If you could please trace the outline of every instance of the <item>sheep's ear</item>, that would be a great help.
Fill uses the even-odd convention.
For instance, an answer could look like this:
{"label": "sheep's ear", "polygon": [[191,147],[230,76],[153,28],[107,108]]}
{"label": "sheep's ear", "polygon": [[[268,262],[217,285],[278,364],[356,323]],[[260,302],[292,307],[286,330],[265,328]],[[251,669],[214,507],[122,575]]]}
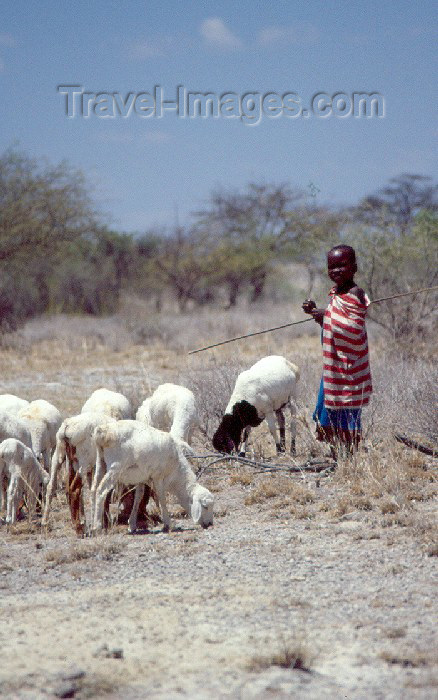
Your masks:
{"label": "sheep's ear", "polygon": [[191,516],[194,522],[198,523],[201,517],[202,510],[201,505],[201,504],[198,499],[194,499],[192,504],[191,507]]}

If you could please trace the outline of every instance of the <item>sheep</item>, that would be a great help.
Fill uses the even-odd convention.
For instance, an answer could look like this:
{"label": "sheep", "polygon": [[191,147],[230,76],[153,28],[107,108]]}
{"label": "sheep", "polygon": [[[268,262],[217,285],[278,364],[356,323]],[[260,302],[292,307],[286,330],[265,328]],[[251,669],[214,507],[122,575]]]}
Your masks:
{"label": "sheep", "polygon": [[50,478],[47,490],[45,507],[42,521],[42,525],[47,525],[48,521],[51,503],[56,486],[57,473],[64,462],[68,459],[68,472],[66,488],[69,503],[72,522],[78,536],[82,536],[84,532],[84,527],[81,521],[81,514],[83,510],[82,497],[82,486],[83,480],[86,476],[91,487],[91,473],[96,463],[96,448],[92,436],[94,429],[101,424],[116,423],[116,419],[102,413],[90,412],[84,412],[78,415],[68,418],[62,422],[56,436],[56,447],[51,461]]}
{"label": "sheep", "polygon": [[170,383],[166,383],[159,386],[150,397],[145,400],[139,408],[136,415],[136,419],[161,430],[168,431],[176,438],[190,444],[194,428],[200,424],[193,392],[182,386]]}
{"label": "sheep", "polygon": [[101,413],[119,420],[124,419],[130,419],[132,416],[132,410],[131,405],[128,399],[120,393],[108,390],[109,389],[101,388],[94,391],[82,407],[81,413],[90,413],[88,412]]}
{"label": "sheep", "polygon": [[97,458],[96,471],[103,468],[99,465],[106,464],[106,472],[97,489],[95,502],[94,525],[95,533],[102,528],[102,510],[107,493],[120,481],[127,484],[136,486],[135,498],[128,524],[128,532],[134,532],[136,528],[137,511],[144,485],[153,483],[161,509],[164,531],[170,530],[170,518],[166,504],[166,493],[171,491],[195,522],[207,527],[213,524],[213,495],[204,487],[197,483],[196,478],[184,453],[184,443],[176,439],[169,433],[142,424],[137,421],[120,421],[116,423],[98,427],[94,432],[94,437],[97,447]]}
{"label": "sheep", "polygon": [[20,441],[14,438],[7,438],[0,443],[0,484],[4,482],[5,476],[8,482],[7,497],[6,524],[15,524],[19,500],[26,492],[26,498],[29,516],[30,517],[35,508],[37,495],[40,491],[40,487],[46,485],[49,480],[49,475],[43,468],[31,449]]}
{"label": "sheep", "polygon": [[30,402],[27,406],[20,410],[18,414],[19,418],[23,419],[28,426],[31,434],[32,444],[32,448],[37,458],[41,460],[43,466],[48,473],[50,466],[51,456],[56,444],[56,434],[62,422],[62,416],[58,409],[50,403],[42,399]]}
{"label": "sheep", "polygon": [[[257,427],[265,418],[279,454],[285,451],[285,421],[283,409],[288,404],[291,414],[291,454],[295,454],[296,427],[295,422],[295,413],[296,383],[299,376],[299,371],[297,367],[282,356],[271,355],[263,358],[238,376],[234,389],[220,424],[213,437],[213,445],[216,450],[228,453],[239,449],[243,437],[244,448],[241,454],[245,454],[246,445],[251,427]],[[281,440],[277,440],[275,414],[278,421]]]}
{"label": "sheep", "polygon": [[10,394],[0,394],[0,410],[6,411],[7,413],[15,415],[29,404],[29,401],[20,398],[14,395]]}
{"label": "sheep", "polygon": [[32,443],[31,434],[28,426],[24,420],[13,414],[10,414],[8,411],[0,409],[0,441],[12,437],[17,439],[24,443],[27,447],[32,447]]}

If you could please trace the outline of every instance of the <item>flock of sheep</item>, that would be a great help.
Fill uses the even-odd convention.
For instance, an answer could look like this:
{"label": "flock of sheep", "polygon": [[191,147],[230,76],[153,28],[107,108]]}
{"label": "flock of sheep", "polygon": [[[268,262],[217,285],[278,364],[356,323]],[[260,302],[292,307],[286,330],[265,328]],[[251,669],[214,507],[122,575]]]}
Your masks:
{"label": "flock of sheep", "polygon": [[[6,524],[14,523],[21,505],[25,500],[30,516],[34,511],[39,497],[43,503],[42,525],[48,525],[53,496],[56,492],[61,466],[66,466],[66,490],[73,525],[79,537],[84,534],[84,480],[90,489],[88,530],[97,534],[104,526],[106,505],[114,489],[122,485],[136,490],[129,515],[128,530],[133,533],[137,526],[138,509],[144,495],[152,493],[161,511],[164,530],[170,530],[170,518],[166,503],[166,494],[172,493],[196,524],[207,527],[213,524],[213,495],[197,481],[188,459],[193,453],[190,445],[193,431],[199,424],[195,396],[188,388],[174,384],[161,384],[140,406],[133,421],[130,401],[121,394],[103,388],[96,390],[84,404],[79,415],[63,419],[57,408],[45,400],[26,401],[10,394],[0,395],[0,514],[6,508]],[[250,429],[266,420],[279,452],[285,451],[285,422],[283,410],[287,405],[291,412],[291,452],[295,452],[295,408],[297,367],[281,356],[270,356],[261,359],[252,367],[240,374],[220,424],[213,438],[213,447],[222,452],[231,453],[247,442]],[[280,440],[276,433],[276,417],[280,427]]]}

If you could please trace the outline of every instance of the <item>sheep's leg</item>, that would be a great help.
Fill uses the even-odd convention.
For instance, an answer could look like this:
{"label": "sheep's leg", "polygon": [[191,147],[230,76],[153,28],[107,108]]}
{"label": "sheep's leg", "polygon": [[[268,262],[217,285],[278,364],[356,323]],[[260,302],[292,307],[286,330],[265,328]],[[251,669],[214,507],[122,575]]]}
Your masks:
{"label": "sheep's leg", "polygon": [[27,491],[26,500],[28,512],[28,522],[30,523],[36,511],[36,507],[39,491],[37,495],[38,483],[38,478],[29,478],[27,487]]}
{"label": "sheep's leg", "polygon": [[144,494],[145,484],[138,484],[135,489],[135,494],[134,501],[129,518],[128,523],[128,532],[131,533],[135,532],[137,525],[137,518],[139,506],[141,500]]}
{"label": "sheep's leg", "polygon": [[19,477],[17,474],[13,474],[10,480],[7,493],[7,505],[6,524],[14,524],[16,520],[17,497],[19,490]]}
{"label": "sheep's leg", "polygon": [[98,447],[96,462],[90,495],[91,499],[91,523],[93,524],[95,519],[96,497],[97,489],[101,482],[106,472],[106,465],[103,456],[102,450]]}
{"label": "sheep's leg", "polygon": [[276,445],[277,451],[277,452],[281,452],[281,446],[277,439],[276,421],[275,416],[273,412],[266,414],[266,421],[268,425],[269,430],[273,438]]}
{"label": "sheep's leg", "polygon": [[294,399],[290,399],[288,403],[290,411],[290,419],[291,445],[290,452],[292,456],[296,456],[296,404]]}
{"label": "sheep's leg", "polygon": [[163,532],[168,532],[170,529],[170,515],[167,509],[165,494],[165,491],[162,485],[158,487],[155,483],[155,489],[162,514],[163,526]]}
{"label": "sheep's leg", "polygon": [[1,513],[6,509],[6,505],[7,499],[6,500],[7,488],[7,484],[6,475],[1,472],[0,473],[0,513]]}
{"label": "sheep's leg", "polygon": [[242,441],[241,448],[239,452],[239,456],[244,457],[245,457],[248,447],[249,437],[251,430],[251,426],[248,426],[244,429]]}
{"label": "sheep's leg", "polygon": [[282,409],[281,408],[275,411],[279,427],[280,442],[277,445],[277,453],[284,453],[286,449],[286,440],[285,421],[285,417]]}
{"label": "sheep's leg", "polygon": [[120,464],[114,463],[109,469],[106,474],[102,479],[96,491],[95,506],[93,529],[96,533],[102,529],[104,505],[108,494],[117,485],[117,472],[120,471]]}
{"label": "sheep's leg", "polygon": [[84,532],[84,527],[81,521],[81,514],[82,488],[83,486],[81,474],[74,471],[73,467],[69,464],[68,483],[68,498],[72,523],[78,536],[83,536]]}
{"label": "sheep's leg", "polygon": [[50,471],[50,477],[46,492],[46,496],[44,512],[42,520],[42,525],[47,525],[48,521],[52,498],[56,490],[57,482],[57,474],[62,462],[59,462],[58,457],[58,453],[56,449],[52,459]]}

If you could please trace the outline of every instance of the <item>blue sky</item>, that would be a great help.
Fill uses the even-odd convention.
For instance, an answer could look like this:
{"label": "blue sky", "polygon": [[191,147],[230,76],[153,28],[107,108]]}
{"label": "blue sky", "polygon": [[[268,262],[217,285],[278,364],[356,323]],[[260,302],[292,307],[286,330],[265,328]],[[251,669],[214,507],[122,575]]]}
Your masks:
{"label": "blue sky", "polygon": [[[0,150],[16,144],[29,155],[56,163],[64,159],[85,173],[93,197],[115,230],[142,231],[156,225],[174,224],[176,211],[183,222],[192,212],[203,207],[214,188],[240,188],[250,181],[284,183],[306,189],[311,182],[319,189],[319,202],[350,205],[404,171],[436,176],[436,112],[437,40],[435,3],[398,0],[347,2],[311,0],[304,2],[201,2],[77,0],[73,2],[41,0],[34,3],[16,0],[2,3],[0,31]],[[297,93],[306,109],[315,93],[379,92],[385,99],[384,118],[291,117],[282,114],[277,119],[263,115],[259,124],[250,126],[238,118],[183,119],[170,110],[161,117],[143,118],[133,111],[128,118],[66,117],[65,99],[56,86],[76,84],[93,93],[152,93],[155,85],[161,85],[166,99],[174,101],[178,84],[193,92],[232,93]]]}

